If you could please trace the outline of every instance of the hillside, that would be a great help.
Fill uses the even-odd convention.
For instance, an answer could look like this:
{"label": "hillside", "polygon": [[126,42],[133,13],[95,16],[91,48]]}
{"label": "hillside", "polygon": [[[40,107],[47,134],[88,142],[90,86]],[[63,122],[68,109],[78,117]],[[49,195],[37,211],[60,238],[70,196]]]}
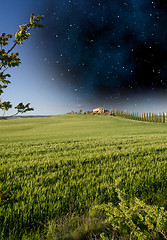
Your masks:
{"label": "hillside", "polygon": [[[0,173],[0,193],[1,198],[0,207],[0,239],[38,239],[43,236],[43,239],[100,239],[100,232],[108,233],[100,216],[92,222],[87,219],[91,210],[96,205],[118,201],[112,187],[115,182],[120,178],[119,187],[126,195],[129,202],[136,197],[142,200],[147,204],[167,208],[166,191],[167,193],[167,125],[152,123],[132,121],[115,117],[86,115],[61,115],[56,117],[7,120],[0,120],[0,154],[1,158]],[[156,239],[164,239],[160,237],[156,235]],[[90,223],[85,226],[85,221]]]}
{"label": "hillside", "polygon": [[7,120],[1,120],[0,123],[1,142],[7,141],[11,142],[16,141],[29,141],[45,139],[45,140],[56,139],[66,139],[64,138],[72,139],[76,138],[101,137],[106,137],[104,136],[113,137],[122,136],[147,135],[156,134],[160,135],[167,134],[167,125],[152,123],[142,122],[127,120],[121,118],[96,115],[57,115],[59,116],[40,118],[34,118]]}

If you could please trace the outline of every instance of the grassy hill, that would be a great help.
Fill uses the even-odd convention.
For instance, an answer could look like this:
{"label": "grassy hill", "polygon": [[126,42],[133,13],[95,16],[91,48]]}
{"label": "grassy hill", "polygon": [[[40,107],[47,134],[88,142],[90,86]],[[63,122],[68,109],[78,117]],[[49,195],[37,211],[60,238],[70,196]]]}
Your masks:
{"label": "grassy hill", "polygon": [[66,138],[67,139],[95,137],[103,137],[107,136],[112,137],[122,136],[147,135],[156,134],[161,135],[167,133],[167,129],[166,125],[126,120],[121,118],[112,117],[97,115],[60,115],[55,117],[28,119],[4,120],[0,120],[0,129],[1,137],[0,142],[8,141],[6,142],[19,141],[26,141],[41,140],[62,139]]}
{"label": "grassy hill", "polygon": [[[87,115],[62,115],[54,117],[8,120],[0,120],[0,225],[0,239],[95,239],[96,230],[100,231],[103,225],[99,218],[96,223],[87,220],[90,210],[96,205],[115,201],[116,197],[111,185],[120,177],[119,188],[125,193],[129,201],[135,197],[143,200],[148,204],[167,207],[166,193],[167,189],[167,125],[152,123],[132,121],[114,117]],[[85,225],[85,221],[91,224]],[[90,238],[90,231],[92,234]]]}

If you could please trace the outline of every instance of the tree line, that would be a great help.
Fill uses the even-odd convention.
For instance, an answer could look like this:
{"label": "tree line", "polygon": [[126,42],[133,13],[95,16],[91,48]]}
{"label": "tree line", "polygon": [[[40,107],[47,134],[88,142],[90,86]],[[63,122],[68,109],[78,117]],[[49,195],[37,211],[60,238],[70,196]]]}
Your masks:
{"label": "tree line", "polygon": [[147,113],[131,112],[131,113],[124,111],[116,109],[111,109],[111,115],[116,116],[118,116],[126,119],[133,120],[148,122],[163,123],[167,123],[167,120],[166,113],[162,112],[164,113],[154,114],[156,113],[150,113],[152,112]]}

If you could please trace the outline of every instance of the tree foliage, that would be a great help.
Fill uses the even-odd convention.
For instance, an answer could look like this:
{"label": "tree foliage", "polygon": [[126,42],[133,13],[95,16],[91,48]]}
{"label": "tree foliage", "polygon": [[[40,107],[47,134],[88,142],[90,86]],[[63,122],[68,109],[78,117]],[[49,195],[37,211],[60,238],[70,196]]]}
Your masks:
{"label": "tree foliage", "polygon": [[[34,16],[33,12],[30,17],[30,22],[19,26],[19,30],[13,36],[10,34],[2,33],[0,36],[0,94],[1,96],[4,92],[4,88],[5,90],[11,82],[9,79],[11,75],[5,72],[10,68],[14,67],[19,66],[21,62],[20,63],[19,52],[13,53],[13,49],[18,45],[22,44],[23,42],[24,41],[28,39],[30,35],[31,35],[30,30],[34,28],[39,28],[39,29],[44,26],[39,23],[43,18],[44,17],[42,15]],[[30,108],[30,103],[28,103],[24,105],[23,103],[20,103],[14,108],[18,111],[13,115],[17,115],[19,113],[26,113],[24,112],[35,110],[32,108]],[[5,112],[12,108],[12,105],[10,101],[6,101],[2,102],[0,98],[0,109],[4,111],[3,117],[5,114]],[[11,45],[7,50],[7,46],[9,46],[9,42],[12,37],[14,37],[13,43]]]}

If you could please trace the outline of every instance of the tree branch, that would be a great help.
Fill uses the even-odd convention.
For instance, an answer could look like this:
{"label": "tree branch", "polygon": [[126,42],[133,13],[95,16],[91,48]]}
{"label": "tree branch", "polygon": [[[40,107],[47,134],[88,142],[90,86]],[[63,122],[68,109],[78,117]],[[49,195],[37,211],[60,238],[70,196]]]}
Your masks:
{"label": "tree branch", "polygon": [[2,118],[10,118],[15,116],[18,115],[19,111],[14,114],[7,116],[5,116],[5,112],[6,112],[4,108],[4,114],[3,112]]}
{"label": "tree branch", "polygon": [[17,44],[18,43],[14,43],[12,47],[10,47],[12,48],[8,50],[7,54],[8,54],[14,49]]}
{"label": "tree branch", "polygon": [[112,239],[113,240],[115,239],[115,236],[116,230],[113,230]]}
{"label": "tree branch", "polygon": [[9,67],[8,65],[1,73],[3,74]]}

